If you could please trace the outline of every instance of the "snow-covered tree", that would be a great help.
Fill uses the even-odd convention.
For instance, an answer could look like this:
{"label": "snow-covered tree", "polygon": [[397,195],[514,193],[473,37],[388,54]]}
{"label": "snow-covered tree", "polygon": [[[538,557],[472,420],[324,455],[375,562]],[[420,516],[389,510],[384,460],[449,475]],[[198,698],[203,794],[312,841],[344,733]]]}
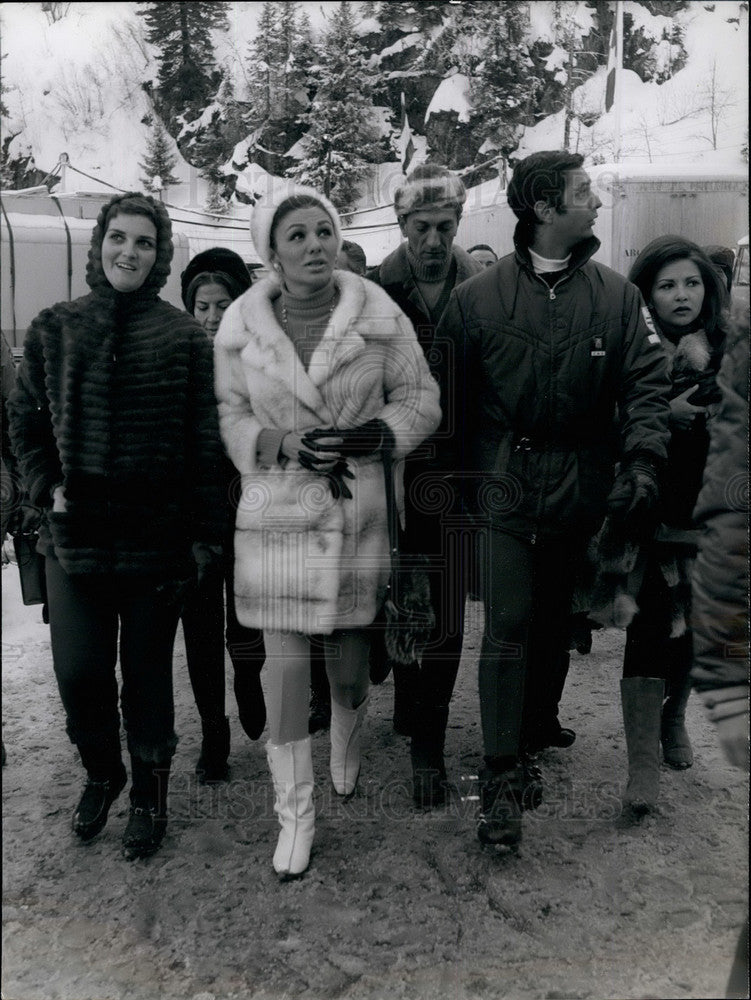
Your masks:
{"label": "snow-covered tree", "polygon": [[172,2],[141,3],[139,12],[148,26],[148,41],[159,48],[157,60],[159,66],[157,107],[170,126],[176,117],[188,113],[190,118],[206,104],[217,88],[219,82],[211,31],[228,28],[229,3],[223,2],[204,3],[197,0],[183,0]]}
{"label": "snow-covered tree", "polygon": [[[147,190],[157,190],[162,191],[169,187],[180,183],[179,178],[175,177],[172,172],[177,164],[177,159],[172,150],[169,136],[159,120],[154,122],[144,158],[139,164],[143,172],[141,180]],[[159,178],[158,185],[154,184],[155,178]]]}
{"label": "snow-covered tree", "polygon": [[384,158],[373,123],[372,85],[364,54],[356,33],[352,5],[343,0],[334,12],[324,37],[319,84],[310,109],[300,117],[306,131],[302,142],[304,156],[296,166],[287,171],[287,175],[321,190],[328,195],[340,210],[347,210],[353,207],[359,192],[359,186],[370,164]]}
{"label": "snow-covered tree", "polygon": [[498,9],[493,5],[483,4],[477,12],[477,25],[482,41],[480,60],[471,79],[470,94],[473,106],[471,121],[475,131],[484,133],[484,151],[498,150],[506,156],[518,146],[520,126],[534,124],[537,98],[541,83],[529,54],[529,18],[528,3],[511,0]]}

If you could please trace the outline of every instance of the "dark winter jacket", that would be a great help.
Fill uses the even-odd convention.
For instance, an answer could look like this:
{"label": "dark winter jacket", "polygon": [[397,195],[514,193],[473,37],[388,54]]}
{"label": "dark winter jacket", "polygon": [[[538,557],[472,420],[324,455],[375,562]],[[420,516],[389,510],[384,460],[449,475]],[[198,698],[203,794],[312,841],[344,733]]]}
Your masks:
{"label": "dark winter jacket", "polygon": [[727,352],[718,377],[722,398],[718,411],[710,422],[710,449],[695,515],[702,528],[693,578],[693,604],[691,622],[694,635],[694,656],[693,681],[715,721],[734,715],[749,714],[749,621],[748,446],[749,343],[747,324]]}
{"label": "dark winter jacket", "polygon": [[590,259],[600,245],[594,236],[575,247],[568,270],[551,288],[534,272],[527,249],[518,241],[516,251],[456,288],[436,332],[434,351],[438,357],[444,421],[437,443],[439,463],[446,472],[460,472],[466,500],[478,520],[533,541],[538,537],[592,534],[602,522],[617,458],[642,453],[664,462],[668,433],[668,384],[664,354],[658,338],[645,324],[643,303],[636,287],[608,268]]}
{"label": "dark winter jacket", "polygon": [[[367,277],[380,285],[399,306],[412,323],[423,351],[427,352],[432,344],[435,332],[435,325],[430,316],[425,310],[425,306],[410,268],[407,255],[407,243],[405,242],[383,260],[379,266],[368,272]],[[454,245],[452,249],[453,260],[449,277],[454,279],[450,283],[452,288],[473,276],[480,273],[482,266],[460,247]]]}
{"label": "dark winter jacket", "polygon": [[[103,209],[93,234],[86,277],[92,293],[72,302],[59,303],[39,314],[28,330],[16,386],[9,404],[11,439],[31,502],[46,509],[39,550],[52,550],[68,573],[146,573],[166,579],[187,578],[193,569],[191,543],[221,544],[225,501],[218,472],[223,455],[218,430],[211,345],[202,329],[192,318],[157,297],[167,277],[172,251],[170,220],[160,204],[156,262],[143,285],[134,293],[117,293],[103,274],[100,249],[107,217]],[[62,484],[66,510],[52,512],[52,490]]]}
{"label": "dark winter jacket", "polygon": [[[442,536],[445,510],[440,504],[427,510],[414,491],[430,470],[430,461],[433,455],[432,445],[426,443],[405,460],[404,470],[406,546],[414,552],[440,554],[443,546]],[[431,364],[431,349],[434,341],[436,325],[426,309],[408,261],[406,241],[384,259],[380,266],[368,273],[368,278],[379,284],[408,317],[414,328],[423,351]],[[452,288],[483,270],[482,266],[463,249],[454,244],[452,251],[453,259],[449,276],[449,286]]]}

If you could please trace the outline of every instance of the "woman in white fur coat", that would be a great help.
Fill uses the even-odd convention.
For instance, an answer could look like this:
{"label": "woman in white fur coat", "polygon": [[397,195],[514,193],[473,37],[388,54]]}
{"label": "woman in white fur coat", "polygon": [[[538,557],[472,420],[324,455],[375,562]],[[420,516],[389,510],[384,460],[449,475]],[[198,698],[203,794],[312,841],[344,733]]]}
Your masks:
{"label": "woman in white fur coat", "polygon": [[300,876],[308,866],[314,826],[313,775],[308,719],[311,636],[325,636],[326,664],[332,696],[330,769],[335,791],[344,796],[354,793],[360,766],[360,732],[368,698],[368,627],[382,604],[390,569],[382,454],[388,446],[397,462],[436,429],[440,419],[439,394],[409,320],[378,286],[353,273],[333,270],[341,244],[340,222],[334,206],[314,189],[289,186],[282,196],[266,199],[254,208],[250,230],[256,250],[273,275],[255,284],[227,309],[215,340],[215,375],[222,439],[242,479],[235,534],[235,597],[237,617],[244,626],[262,628],[267,656],[268,755],[281,831],[272,863],[281,878]]}

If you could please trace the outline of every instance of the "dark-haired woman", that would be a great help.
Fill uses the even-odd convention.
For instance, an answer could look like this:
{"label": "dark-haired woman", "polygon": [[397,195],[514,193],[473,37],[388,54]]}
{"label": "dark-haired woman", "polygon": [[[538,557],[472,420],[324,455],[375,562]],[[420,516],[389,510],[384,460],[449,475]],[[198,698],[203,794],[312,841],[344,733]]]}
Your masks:
{"label": "dark-haired woman", "polygon": [[[202,744],[195,771],[202,782],[213,783],[227,780],[230,745],[230,726],[225,711],[225,640],[234,671],[234,688],[241,725],[250,739],[257,740],[263,731],[266,717],[260,674],[265,658],[262,633],[259,629],[245,629],[236,618],[232,584],[234,568],[233,546],[234,514],[239,476],[229,460],[225,458],[223,479],[227,525],[223,558],[208,569],[199,587],[188,596],[181,617],[184,632],[187,664],[194,697],[201,718]],[[216,247],[197,254],[190,262],[181,276],[182,298],[186,308],[205,330],[212,342],[224,313],[230,303],[250,287],[251,281],[248,269],[240,256],[232,250]]]}
{"label": "dark-haired woman", "polygon": [[670,414],[671,435],[656,516],[656,528],[644,547],[637,572],[640,582],[635,597],[638,610],[627,630],[621,695],[629,764],[629,777],[624,799],[625,808],[641,815],[655,807],[659,788],[660,743],[664,762],[674,769],[688,769],[693,763],[692,747],[685,725],[685,710],[691,687],[692,641],[689,625],[691,570],[698,540],[693,517],[708,452],[709,437],[707,424],[719,395],[715,381],[725,346],[727,296],[723,283],[705,253],[696,244],[677,236],[665,236],[652,241],[638,256],[628,277],[641,290],[652,322],[668,358],[671,383]]}
{"label": "dark-haired woman", "polygon": [[173,251],[170,219],[163,205],[148,196],[132,193],[116,196],[102,208],[93,233],[87,269],[88,296],[45,309],[30,325],[9,408],[11,440],[31,502],[44,509],[39,546],[45,556],[53,662],[71,740],[78,748],[88,779],[73,818],[74,833],[88,842],[105,826],[109,809],[127,781],[121,754],[116,665],[119,653],[122,676],[121,705],[131,763],[130,815],[121,844],[128,860],[149,855],[159,848],[166,830],[168,777],[175,746],[172,670],[173,645],[184,594],[220,552],[222,495],[217,472],[222,458],[213,388],[211,346],[195,320],[157,297],[169,274]]}
{"label": "dark-haired woman", "polygon": [[244,625],[263,629],[267,660],[268,759],[276,795],[275,809],[282,826],[272,864],[283,879],[301,875],[308,865],[314,830],[313,773],[308,717],[311,636],[324,636],[326,667],[331,690],[330,771],[335,792],[346,797],[354,792],[360,768],[360,733],[366,710],[369,679],[368,629],[382,603],[390,569],[382,456],[387,447],[398,461],[436,428],[440,415],[438,392],[409,321],[381,288],[352,272],[333,270],[342,241],[338,214],[329,200],[311,188],[292,188],[254,207],[250,228],[256,252],[275,275],[256,284],[227,309],[215,341],[215,373],[222,437],[230,457],[243,477],[235,534],[235,595],[238,618]]}

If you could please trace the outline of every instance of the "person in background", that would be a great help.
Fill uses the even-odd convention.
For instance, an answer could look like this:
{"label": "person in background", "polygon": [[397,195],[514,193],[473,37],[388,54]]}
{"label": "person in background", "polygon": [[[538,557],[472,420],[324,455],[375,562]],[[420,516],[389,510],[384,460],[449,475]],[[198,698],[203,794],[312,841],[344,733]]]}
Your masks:
{"label": "person in background", "polygon": [[158,297],[169,275],[173,249],[170,220],[164,205],[150,197],[132,192],[113,197],[100,211],[92,236],[87,269],[89,295],[45,309],[31,322],[9,407],[11,441],[30,502],[43,509],[39,546],[45,557],[53,665],[66,717],[66,728],[81,757],[88,779],[72,820],[74,834],[87,843],[104,828],[110,807],[127,782],[121,754],[116,667],[119,647],[122,678],[121,704],[131,765],[130,815],[122,839],[122,853],[128,861],[155,853],[166,834],[169,771],[176,744],[172,679],[173,645],[184,596],[221,552],[224,498],[218,473],[222,459],[213,386],[211,345],[197,322]]}
{"label": "person in background", "polygon": [[728,294],[732,292],[733,276],[733,272],[735,260],[735,255],[732,249],[716,245],[709,245],[702,248],[705,253],[717,271],[726,287]]}
{"label": "person in background", "polygon": [[[209,783],[227,780],[230,745],[229,721],[225,714],[225,604],[226,608],[226,646],[234,671],[234,689],[241,725],[250,739],[257,740],[263,731],[266,717],[260,674],[265,658],[262,632],[257,629],[247,629],[240,625],[235,614],[233,588],[234,561],[233,548],[234,518],[240,477],[229,459],[225,459],[222,481],[226,514],[226,527],[223,558],[210,566],[197,589],[187,597],[181,616],[189,675],[201,721],[202,741],[196,772],[201,780]],[[230,303],[250,287],[248,270],[241,257],[232,250],[216,247],[197,254],[181,274],[182,299],[186,309],[201,325],[212,342],[224,313]]]}
{"label": "person in background", "polygon": [[498,261],[498,257],[494,250],[488,244],[478,244],[468,249],[467,252],[484,267],[490,267]]}
{"label": "person in background", "polygon": [[659,503],[654,510],[654,523],[642,541],[639,571],[632,575],[636,614],[627,628],[621,694],[629,767],[624,806],[639,816],[655,808],[659,790],[660,743],[664,762],[673,769],[687,769],[694,763],[691,742],[685,726],[685,711],[691,689],[692,639],[690,624],[690,575],[698,538],[693,515],[702,481],[709,444],[708,420],[720,396],[715,382],[725,346],[727,291],[714,266],[698,245],[679,236],[668,235],[655,239],[640,252],[629,273],[629,280],[637,286],[647,304],[652,323],[667,358],[671,383],[666,392],[670,410],[670,435]]}
{"label": "person in background", "polygon": [[342,241],[338,213],[328,199],[311,188],[291,186],[254,206],[250,233],[258,254],[275,276],[256,284],[228,308],[215,341],[215,380],[222,436],[229,455],[242,476],[242,496],[237,512],[235,542],[235,596],[238,619],[248,627],[263,628],[267,659],[268,759],[281,829],[273,859],[274,870],[284,879],[301,875],[308,866],[315,825],[309,710],[311,636],[323,636],[331,695],[330,774],[337,795],[352,796],[359,776],[361,730],[367,707],[369,682],[369,627],[383,602],[390,573],[383,458],[386,448],[399,460],[437,427],[440,417],[437,389],[407,318],[377,286],[356,274],[334,269]]}
{"label": "person in background", "polygon": [[[457,533],[421,489],[421,480],[430,470],[430,445],[412,454],[405,465],[405,537],[410,550],[430,557],[431,599],[437,623],[419,665],[394,665],[394,730],[411,738],[410,748],[414,802],[421,807],[439,806],[445,801],[446,785],[444,746],[450,704],[462,651],[465,600],[471,585],[468,532]],[[382,287],[411,320],[426,357],[431,355],[437,324],[455,286],[481,271],[483,266],[454,242],[467,193],[460,179],[448,169],[434,164],[418,165],[396,191],[394,205],[404,242],[366,275]]]}
{"label": "person in background", "polygon": [[[443,421],[437,440],[436,475],[457,491],[480,532],[485,625],[479,664],[480,701],[485,763],[480,775],[480,810],[477,833],[481,843],[513,847],[521,841],[522,810],[541,801],[541,773],[528,754],[548,746],[570,745],[574,734],[560,726],[557,710],[565,679],[553,669],[567,645],[574,574],[570,568],[579,562],[609,507],[635,518],[655,500],[659,465],[665,459],[668,414],[666,364],[659,342],[646,325],[637,288],[592,258],[600,244],[592,232],[600,203],[579,154],[545,150],[519,162],[508,190],[508,202],[518,219],[514,237],[516,251],[456,288],[436,332]],[[620,470],[614,484],[615,465],[620,453]]]}
{"label": "person in background", "polygon": [[[721,398],[709,428],[710,442],[702,486],[693,515],[700,531],[697,557],[693,571],[691,624],[694,640],[691,680],[712,720],[727,760],[734,766],[749,772],[749,535],[748,531],[749,415],[749,309],[747,300],[734,303],[729,341],[717,380]],[[739,939],[725,994],[726,998],[743,998],[749,996],[748,917],[739,935]]]}
{"label": "person in background", "polygon": [[337,259],[337,268],[351,271],[361,276],[365,276],[367,269],[367,264],[365,252],[360,245],[352,241],[344,240]]}

